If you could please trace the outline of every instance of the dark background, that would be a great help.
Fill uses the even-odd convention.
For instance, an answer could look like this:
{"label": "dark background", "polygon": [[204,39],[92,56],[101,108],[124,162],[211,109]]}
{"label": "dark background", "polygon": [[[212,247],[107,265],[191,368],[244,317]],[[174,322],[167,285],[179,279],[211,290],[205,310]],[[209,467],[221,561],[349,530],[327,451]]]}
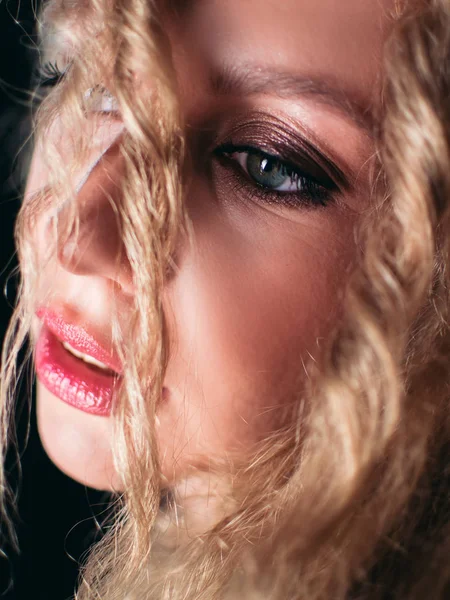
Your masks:
{"label": "dark background", "polygon": [[[95,531],[93,514],[99,515],[104,507],[104,495],[76,484],[57,470],[45,455],[37,436],[33,408],[29,412],[30,396],[28,389],[33,379],[29,368],[18,394],[17,415],[22,471],[21,477],[13,453],[8,457],[7,466],[10,480],[18,496],[18,514],[14,519],[21,553],[16,553],[5,539],[1,539],[1,547],[6,556],[0,556],[0,598],[8,600],[66,600],[72,596],[77,577],[78,561],[94,538]],[[27,92],[30,88],[32,71],[38,55],[36,45],[34,8],[39,7],[35,0],[0,0],[0,340],[3,339],[13,303],[17,279],[13,270],[17,266],[13,240],[14,220],[20,205],[20,198],[23,187],[23,173],[26,169],[24,143],[31,133],[31,108]],[[28,422],[31,426],[26,445]],[[7,297],[3,291],[8,281]]]}

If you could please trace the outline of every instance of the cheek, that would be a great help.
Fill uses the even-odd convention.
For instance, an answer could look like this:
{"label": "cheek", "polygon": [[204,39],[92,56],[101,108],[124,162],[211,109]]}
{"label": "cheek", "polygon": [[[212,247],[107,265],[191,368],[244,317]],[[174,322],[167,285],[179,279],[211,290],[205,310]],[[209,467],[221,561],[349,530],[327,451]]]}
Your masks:
{"label": "cheek", "polygon": [[[172,413],[166,424],[176,419],[194,435],[195,429],[211,450],[248,443],[280,425],[285,411],[279,409],[290,404],[305,378],[305,364],[309,356],[318,357],[320,338],[326,337],[337,318],[339,307],[338,296],[354,252],[351,220],[342,222],[334,216],[311,212],[294,221],[257,207],[223,213],[215,206],[215,213],[205,208],[196,219],[196,249],[186,257],[168,291],[172,351],[167,377],[172,396]],[[187,420],[179,416],[188,414]]]}

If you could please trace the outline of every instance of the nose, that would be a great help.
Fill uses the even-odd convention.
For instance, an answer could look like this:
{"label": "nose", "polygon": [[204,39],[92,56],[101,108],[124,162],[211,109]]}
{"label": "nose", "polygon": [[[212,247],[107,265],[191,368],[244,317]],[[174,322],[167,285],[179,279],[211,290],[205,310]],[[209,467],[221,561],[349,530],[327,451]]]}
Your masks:
{"label": "nose", "polygon": [[[77,189],[75,212],[69,201],[60,209],[56,217],[57,227],[57,254],[59,262],[67,271],[79,275],[94,275],[110,280],[120,287],[124,293],[132,294],[133,290],[131,269],[122,242],[120,220],[121,189],[120,182],[124,173],[124,163],[119,142],[115,142],[92,164],[87,169]],[[74,214],[78,215],[76,221],[73,218]]]}

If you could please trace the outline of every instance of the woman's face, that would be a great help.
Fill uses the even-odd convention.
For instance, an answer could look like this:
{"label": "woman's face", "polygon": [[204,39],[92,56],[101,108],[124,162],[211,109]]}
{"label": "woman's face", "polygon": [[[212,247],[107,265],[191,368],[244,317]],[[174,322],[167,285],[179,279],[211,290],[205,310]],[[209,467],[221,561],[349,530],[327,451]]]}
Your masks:
{"label": "woman's face", "polygon": [[[226,457],[227,453],[241,452],[282,424],[308,375],[305,364],[319,355],[321,344],[338,318],[340,294],[356,252],[355,229],[370,201],[370,175],[374,146],[371,135],[372,117],[378,102],[382,44],[390,25],[394,0],[193,0],[167,19],[193,158],[192,180],[185,201],[195,231],[195,244],[180,244],[177,271],[164,290],[171,350],[165,381],[165,394],[158,410],[158,432],[164,475],[172,481],[200,457]],[[96,341],[80,349],[99,358],[96,342],[107,348],[111,339],[111,318],[114,297],[124,326],[130,317],[134,291],[126,261],[116,264],[121,240],[114,234],[112,201],[121,210],[117,184],[122,168],[116,144],[121,125],[104,123],[80,180],[85,180],[77,196],[85,233],[76,247],[62,248],[48,264],[44,259],[55,240],[49,222],[56,209],[50,205],[40,214],[33,242],[41,268],[38,304],[60,323],[59,337],[76,345],[72,332],[80,325]],[[38,418],[41,437],[50,457],[65,473],[89,485],[107,490],[116,485],[110,445],[112,425],[107,406],[99,397],[109,390],[98,391],[109,377],[71,356],[61,357],[67,350],[59,346],[57,353],[66,370],[75,370],[100,408],[97,415],[83,400],[59,391],[38,368]],[[27,196],[46,185],[48,174],[36,151],[27,186]],[[91,164],[105,152],[94,169]]]}

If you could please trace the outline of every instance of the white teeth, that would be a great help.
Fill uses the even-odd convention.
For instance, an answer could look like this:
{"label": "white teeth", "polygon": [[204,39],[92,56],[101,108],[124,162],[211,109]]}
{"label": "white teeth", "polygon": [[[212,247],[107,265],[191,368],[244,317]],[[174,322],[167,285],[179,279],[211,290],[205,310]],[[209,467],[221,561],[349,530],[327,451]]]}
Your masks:
{"label": "white teeth", "polygon": [[101,362],[90,356],[80,352],[71,347],[68,343],[62,342],[63,347],[69,352],[76,357],[82,360],[87,363],[95,366],[103,370],[110,370],[108,366]]}

